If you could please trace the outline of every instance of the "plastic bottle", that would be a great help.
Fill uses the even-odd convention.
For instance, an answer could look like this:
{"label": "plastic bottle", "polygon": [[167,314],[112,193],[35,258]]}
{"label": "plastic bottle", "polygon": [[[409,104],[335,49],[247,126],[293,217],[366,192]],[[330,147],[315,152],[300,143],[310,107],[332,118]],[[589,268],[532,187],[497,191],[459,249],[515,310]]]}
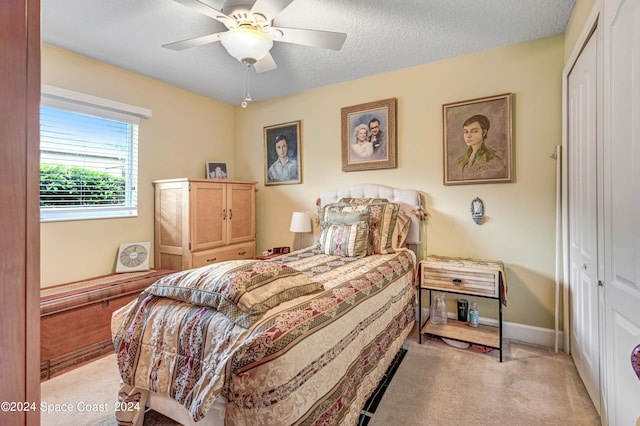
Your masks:
{"label": "plastic bottle", "polygon": [[444,293],[436,292],[434,295],[434,302],[432,306],[432,313],[431,320],[432,324],[437,325],[443,325],[447,324],[447,310]]}
{"label": "plastic bottle", "polygon": [[479,323],[479,313],[477,307],[477,302],[471,302],[471,307],[469,311],[469,326],[473,327],[477,327]]}

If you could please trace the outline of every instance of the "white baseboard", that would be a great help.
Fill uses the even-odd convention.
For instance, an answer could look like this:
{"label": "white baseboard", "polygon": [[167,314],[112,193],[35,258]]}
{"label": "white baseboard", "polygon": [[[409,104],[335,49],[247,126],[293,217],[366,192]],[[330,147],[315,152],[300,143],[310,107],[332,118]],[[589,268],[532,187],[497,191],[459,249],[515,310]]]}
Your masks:
{"label": "white baseboard", "polygon": [[[512,322],[503,321],[503,338],[520,341],[526,343],[555,348],[555,333],[553,329],[550,329],[538,327]],[[487,318],[481,318],[480,323],[489,325],[498,326],[498,320]],[[564,341],[563,332],[559,330],[558,337],[558,349],[562,351]]]}
{"label": "white baseboard", "polygon": [[[509,339],[531,344],[555,348],[555,334],[553,329],[542,328],[519,323],[503,321],[503,338]],[[485,325],[498,326],[498,319],[480,317],[480,323]],[[561,330],[558,335],[558,349],[563,351],[564,336]],[[426,318],[429,314],[428,308],[422,308],[423,318]],[[454,319],[456,318],[456,314],[449,312],[448,317]]]}

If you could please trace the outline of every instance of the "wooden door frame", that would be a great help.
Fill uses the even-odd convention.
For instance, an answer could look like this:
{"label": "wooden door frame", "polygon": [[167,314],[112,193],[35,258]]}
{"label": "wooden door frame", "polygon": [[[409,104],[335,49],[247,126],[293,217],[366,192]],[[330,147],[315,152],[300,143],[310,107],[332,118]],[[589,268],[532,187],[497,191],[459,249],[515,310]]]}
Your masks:
{"label": "wooden door frame", "polygon": [[0,313],[3,325],[0,329],[0,401],[28,403],[28,410],[0,411],[0,424],[40,425],[39,337],[40,333],[39,308],[40,280],[39,160],[40,49],[40,0],[3,0],[0,4],[0,15],[2,19],[0,26],[0,85],[3,95],[0,99],[0,195],[1,238],[0,247],[3,257],[0,269]]}

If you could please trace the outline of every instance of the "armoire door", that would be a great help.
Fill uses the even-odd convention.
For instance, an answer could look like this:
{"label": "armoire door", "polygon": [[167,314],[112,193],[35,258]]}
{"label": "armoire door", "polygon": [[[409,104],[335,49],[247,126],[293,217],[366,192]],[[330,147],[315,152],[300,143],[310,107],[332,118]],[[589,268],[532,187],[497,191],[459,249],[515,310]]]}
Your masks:
{"label": "armoire door", "polygon": [[194,251],[203,250],[219,247],[227,244],[227,225],[229,213],[226,200],[228,188],[226,184],[217,183],[213,182],[190,182],[190,241],[191,245],[190,250]]}
{"label": "armoire door", "polygon": [[252,184],[231,184],[228,188],[227,198],[228,212],[228,225],[227,240],[230,245],[247,241],[251,241],[255,239],[255,186]]}
{"label": "armoire door", "polygon": [[608,425],[640,425],[640,376],[632,367],[632,351],[640,345],[640,0],[605,0],[603,25],[604,119],[604,265],[605,327],[606,417]]}
{"label": "armoire door", "polygon": [[568,163],[569,273],[570,305],[570,350],[576,366],[597,411],[600,412],[600,352],[599,329],[598,247],[597,152],[597,80],[597,37],[594,31],[576,61],[568,76],[568,142],[567,147]]}

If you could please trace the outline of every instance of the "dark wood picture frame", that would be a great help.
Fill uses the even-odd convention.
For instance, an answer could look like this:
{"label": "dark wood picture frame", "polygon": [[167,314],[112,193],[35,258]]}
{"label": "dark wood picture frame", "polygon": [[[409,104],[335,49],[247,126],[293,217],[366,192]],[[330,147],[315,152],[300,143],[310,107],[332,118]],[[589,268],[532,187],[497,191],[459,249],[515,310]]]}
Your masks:
{"label": "dark wood picture frame", "polygon": [[513,182],[513,169],[512,114],[513,94],[506,93],[498,95],[452,103],[443,105],[444,165],[443,181],[445,185]]}
{"label": "dark wood picture frame", "polygon": [[[342,171],[354,171],[395,168],[397,147],[396,142],[396,98],[382,100],[341,108],[342,142]],[[363,136],[358,140],[357,133]]]}
{"label": "dark wood picture frame", "polygon": [[229,179],[229,174],[228,170],[227,163],[221,162],[206,162],[205,167],[205,175],[207,179],[218,180],[225,180]]}
{"label": "dark wood picture frame", "polygon": [[[301,120],[264,127],[264,169],[265,185],[298,184],[302,183],[301,150]],[[281,140],[286,141],[286,151],[281,159],[278,149],[282,146]],[[282,159],[286,157],[286,161]]]}

